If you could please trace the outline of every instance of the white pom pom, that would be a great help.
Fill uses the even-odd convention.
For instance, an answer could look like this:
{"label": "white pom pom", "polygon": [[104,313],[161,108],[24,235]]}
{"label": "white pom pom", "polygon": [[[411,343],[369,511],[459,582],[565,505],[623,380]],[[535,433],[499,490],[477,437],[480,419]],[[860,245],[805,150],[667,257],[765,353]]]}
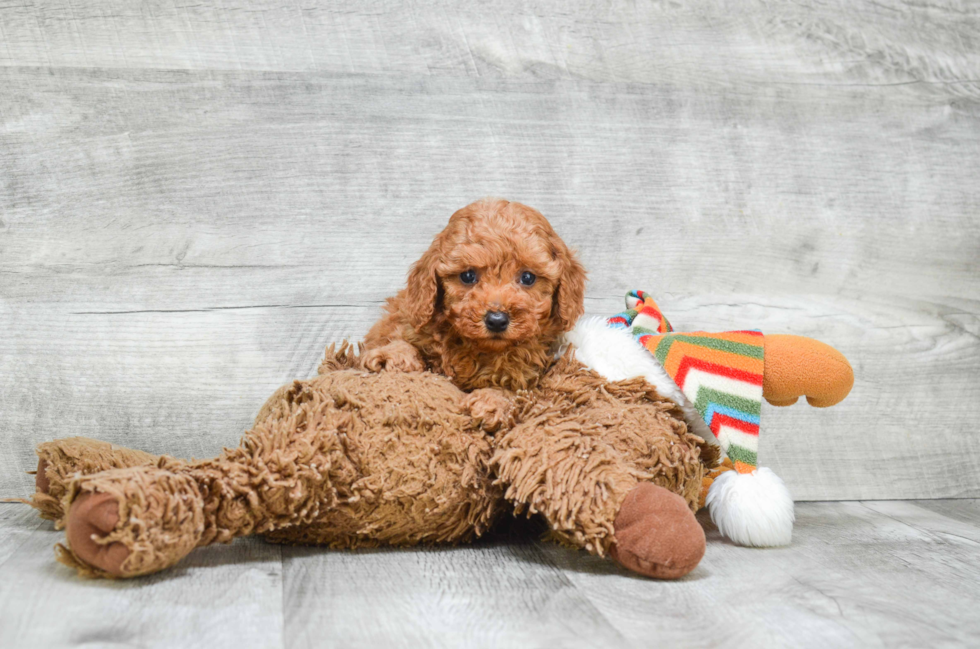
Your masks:
{"label": "white pom pom", "polygon": [[787,545],[791,543],[793,523],[795,519],[793,500],[783,481],[772,470],[762,467],[749,474],[741,474],[735,471],[728,471],[718,476],[711,485],[705,501],[712,520],[722,534],[742,546],[770,547]]}

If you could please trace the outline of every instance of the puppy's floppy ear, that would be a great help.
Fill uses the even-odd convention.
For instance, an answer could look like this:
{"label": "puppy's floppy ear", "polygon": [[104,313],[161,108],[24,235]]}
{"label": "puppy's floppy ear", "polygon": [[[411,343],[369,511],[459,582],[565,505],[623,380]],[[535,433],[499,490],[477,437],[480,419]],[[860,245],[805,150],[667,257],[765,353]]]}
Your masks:
{"label": "puppy's floppy ear", "polygon": [[569,331],[584,312],[584,295],[586,272],[573,251],[569,249],[561,239],[554,235],[552,239],[552,254],[560,262],[562,269],[553,304],[552,317],[560,324],[563,331]]}
{"label": "puppy's floppy ear", "polygon": [[407,314],[409,321],[413,328],[418,329],[430,321],[434,313],[439,295],[439,286],[436,271],[436,263],[440,256],[440,251],[437,238],[423,255],[411,268],[407,279],[406,295],[408,299]]}

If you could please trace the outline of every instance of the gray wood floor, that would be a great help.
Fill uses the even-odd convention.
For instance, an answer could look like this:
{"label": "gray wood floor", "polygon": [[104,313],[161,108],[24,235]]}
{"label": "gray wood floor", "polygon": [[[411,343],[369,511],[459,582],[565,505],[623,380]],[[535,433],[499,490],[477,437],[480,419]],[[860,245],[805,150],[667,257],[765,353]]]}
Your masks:
{"label": "gray wood floor", "polygon": [[473,546],[395,551],[337,552],[313,548],[282,548],[251,537],[228,546],[199,549],[170,572],[126,582],[84,581],[53,560],[52,545],[62,537],[24,505],[0,505],[0,647],[197,647],[242,649],[256,647],[623,647],[680,646],[703,647],[905,647],[976,646],[980,639],[980,500],[937,500],[816,503],[800,503],[794,545],[784,549],[756,550],[729,545],[709,526],[708,552],[696,571],[678,582],[658,582],[632,576],[604,560],[537,540],[531,530],[513,530]]}

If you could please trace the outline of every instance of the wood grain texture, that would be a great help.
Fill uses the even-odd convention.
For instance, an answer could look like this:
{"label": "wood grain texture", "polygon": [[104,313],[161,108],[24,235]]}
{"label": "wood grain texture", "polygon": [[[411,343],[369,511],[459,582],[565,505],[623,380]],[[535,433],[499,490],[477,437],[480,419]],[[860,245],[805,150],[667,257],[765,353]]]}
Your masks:
{"label": "wood grain texture", "polygon": [[316,548],[284,548],[285,645],[292,648],[323,646],[325,629],[336,646],[384,647],[393,644],[409,647],[611,647],[624,645],[625,638],[592,604],[587,594],[574,587],[568,576],[554,566],[534,543],[486,541],[476,545],[450,548],[329,552]]}
{"label": "wood grain texture", "polygon": [[363,335],[414,260],[453,210],[484,194],[504,195],[534,205],[547,215],[592,271],[586,307],[591,314],[616,313],[630,287],[654,292],[677,329],[757,328],[816,336],[840,348],[856,366],[857,382],[850,400],[833,410],[765,409],[760,459],[784,477],[797,499],[913,498],[980,495],[980,315],[980,199],[975,176],[980,164],[978,11],[956,2],[902,3],[568,4],[553,12],[498,1],[465,8],[435,2],[358,4],[357,8],[238,2],[204,5],[73,2],[0,3],[0,497],[30,493],[34,443],[76,433],[174,455],[206,457],[235,442],[265,397],[282,382],[311,373],[328,341]]}
{"label": "wood grain texture", "polygon": [[10,557],[31,535],[37,529],[43,524],[43,520],[38,517],[35,511],[27,507],[10,505],[9,503],[0,503],[0,567],[4,564]]}
{"label": "wood grain texture", "polygon": [[355,551],[274,547],[255,539],[197,551],[171,571],[126,582],[86,581],[54,562],[51,546],[62,537],[22,506],[0,504],[0,646],[9,647],[137,646],[167,648],[206,646],[215,649],[249,647],[298,649],[317,646],[403,647],[504,646],[539,647],[649,647],[652,640],[663,646],[718,647],[816,647],[973,646],[980,642],[980,619],[974,614],[980,604],[980,500],[800,503],[794,542],[788,548],[762,550],[736,547],[720,538],[708,522],[708,552],[699,567],[684,579],[668,583],[635,577],[606,560],[537,540],[530,530],[516,530],[461,548]]}
{"label": "wood grain texture", "polygon": [[980,640],[980,622],[974,612],[979,594],[974,583],[980,574],[977,516],[959,521],[909,501],[799,503],[793,544],[787,548],[762,550],[735,546],[722,538],[705,517],[700,517],[708,529],[707,553],[698,568],[678,583],[652,585],[642,579],[610,580],[611,566],[593,557],[542,544],[542,550],[558,565],[580,591],[587,592],[598,610],[638,648],[655,636],[660,644],[699,647],[733,646],[854,647],[930,646],[970,646]]}
{"label": "wood grain texture", "polygon": [[[279,549],[256,538],[242,539],[233,544],[197,550],[172,571],[132,581],[84,580],[54,560],[53,545],[64,540],[64,532],[56,532],[50,522],[44,522],[2,562],[10,537],[0,532],[0,647],[89,647],[93,646],[281,648],[283,625],[282,590],[282,564]],[[0,511],[26,507],[0,504]],[[9,523],[0,513],[0,530]]]}
{"label": "wood grain texture", "polygon": [[744,83],[793,86],[804,84],[924,84],[941,93],[977,97],[980,81],[976,73],[980,54],[980,9],[969,1],[943,0],[928,3],[907,0],[770,3],[759,0],[728,2],[516,2],[512,0],[460,3],[449,0],[418,0],[394,3],[377,0],[348,3],[247,0],[230,0],[219,3],[134,3],[123,0],[19,0],[0,5],[4,13],[0,65],[56,67],[264,70],[419,76],[518,76],[541,80],[580,78],[609,81],[733,87]]}

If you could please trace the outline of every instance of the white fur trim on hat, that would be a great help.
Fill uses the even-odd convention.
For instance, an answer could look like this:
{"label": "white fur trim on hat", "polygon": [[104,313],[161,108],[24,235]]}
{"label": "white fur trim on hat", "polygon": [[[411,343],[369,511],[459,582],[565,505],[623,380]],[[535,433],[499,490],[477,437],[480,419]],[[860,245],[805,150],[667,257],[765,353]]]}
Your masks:
{"label": "white fur trim on hat", "polygon": [[721,533],[739,545],[759,547],[783,546],[791,544],[793,524],[795,517],[793,500],[782,479],[768,468],[760,467],[750,473],[742,474],[733,470],[722,473],[712,482],[705,500],[711,519]]}

